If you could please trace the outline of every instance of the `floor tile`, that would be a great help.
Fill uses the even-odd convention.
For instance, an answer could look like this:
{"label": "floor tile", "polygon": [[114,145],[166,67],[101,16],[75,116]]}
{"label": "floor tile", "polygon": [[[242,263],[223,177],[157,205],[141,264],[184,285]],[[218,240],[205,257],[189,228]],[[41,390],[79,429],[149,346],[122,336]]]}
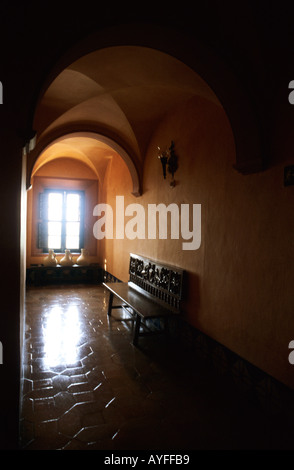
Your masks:
{"label": "floor tile", "polygon": [[132,323],[107,318],[108,295],[103,286],[84,285],[31,287],[26,293],[26,312],[23,391],[21,417],[21,447],[28,450],[45,450],[50,449],[77,450],[118,449],[129,450],[233,449],[255,448],[266,449],[285,448],[293,443],[282,422],[274,421],[243,395],[239,394],[232,381],[228,381],[207,367],[201,356],[188,350],[186,345],[173,340],[168,344],[161,338],[142,338],[138,348],[132,345]]}

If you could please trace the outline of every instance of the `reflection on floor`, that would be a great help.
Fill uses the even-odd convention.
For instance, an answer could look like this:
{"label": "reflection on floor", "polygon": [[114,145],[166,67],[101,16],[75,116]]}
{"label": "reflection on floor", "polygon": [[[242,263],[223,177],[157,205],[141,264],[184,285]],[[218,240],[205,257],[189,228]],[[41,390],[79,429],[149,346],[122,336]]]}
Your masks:
{"label": "reflection on floor", "polygon": [[27,450],[43,449],[164,450],[213,449],[258,449],[291,448],[293,441],[284,425],[253,406],[233,385],[210,369],[193,353],[183,345],[172,341],[168,345],[161,336],[141,338],[139,348],[133,347],[131,339],[131,322],[119,322],[107,319],[107,309],[108,295],[102,286],[79,286],[67,286],[30,288],[27,293],[26,304],[26,329],[23,400],[21,420],[21,446]]}

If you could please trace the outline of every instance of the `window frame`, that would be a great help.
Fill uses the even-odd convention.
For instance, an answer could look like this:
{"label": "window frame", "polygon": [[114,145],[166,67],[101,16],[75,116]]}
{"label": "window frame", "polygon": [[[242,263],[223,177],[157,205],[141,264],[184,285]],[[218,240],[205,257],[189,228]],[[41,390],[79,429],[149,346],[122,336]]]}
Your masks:
{"label": "window frame", "polygon": [[50,188],[46,187],[42,193],[39,193],[39,219],[40,221],[38,227],[38,248],[42,249],[43,253],[49,253],[48,242],[48,197],[49,193],[61,193],[63,196],[63,203],[61,226],[61,249],[53,248],[55,253],[61,254],[65,252],[66,234],[66,217],[65,219],[66,197],[67,194],[80,194],[80,217],[79,244],[79,248],[75,249],[70,249],[71,253],[75,254],[79,254],[84,245],[84,231],[85,209],[85,191],[83,190],[64,188]]}

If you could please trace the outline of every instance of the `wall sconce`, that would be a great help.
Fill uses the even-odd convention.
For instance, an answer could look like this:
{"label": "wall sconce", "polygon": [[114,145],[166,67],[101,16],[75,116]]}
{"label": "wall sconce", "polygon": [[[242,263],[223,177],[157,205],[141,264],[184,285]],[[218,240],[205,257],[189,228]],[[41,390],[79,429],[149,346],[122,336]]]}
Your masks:
{"label": "wall sconce", "polygon": [[166,179],[166,169],[167,167],[168,171],[172,176],[172,180],[170,184],[171,188],[175,186],[174,174],[176,171],[178,167],[178,158],[174,151],[174,142],[172,141],[170,146],[168,150],[162,151],[161,150],[159,146],[158,149],[158,153],[159,151],[158,157],[161,161],[164,179]]}

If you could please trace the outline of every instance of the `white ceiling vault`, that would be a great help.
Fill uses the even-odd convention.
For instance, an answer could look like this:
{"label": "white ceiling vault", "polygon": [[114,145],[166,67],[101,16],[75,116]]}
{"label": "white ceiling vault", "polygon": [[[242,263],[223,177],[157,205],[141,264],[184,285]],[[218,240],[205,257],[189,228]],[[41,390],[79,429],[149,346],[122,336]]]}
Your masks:
{"label": "white ceiling vault", "polygon": [[87,54],[63,70],[50,85],[44,94],[35,112],[34,127],[37,134],[37,144],[33,154],[35,161],[31,176],[43,165],[52,159],[62,157],[77,158],[88,164],[97,174],[98,179],[103,178],[107,164],[110,158],[118,154],[125,160],[133,175],[134,193],[139,192],[139,182],[135,176],[136,170],[139,174],[143,166],[144,157],[150,138],[165,115],[194,97],[201,96],[220,105],[216,96],[203,79],[193,70],[177,59],[167,54],[151,48],[138,46],[118,46],[101,49]]}

